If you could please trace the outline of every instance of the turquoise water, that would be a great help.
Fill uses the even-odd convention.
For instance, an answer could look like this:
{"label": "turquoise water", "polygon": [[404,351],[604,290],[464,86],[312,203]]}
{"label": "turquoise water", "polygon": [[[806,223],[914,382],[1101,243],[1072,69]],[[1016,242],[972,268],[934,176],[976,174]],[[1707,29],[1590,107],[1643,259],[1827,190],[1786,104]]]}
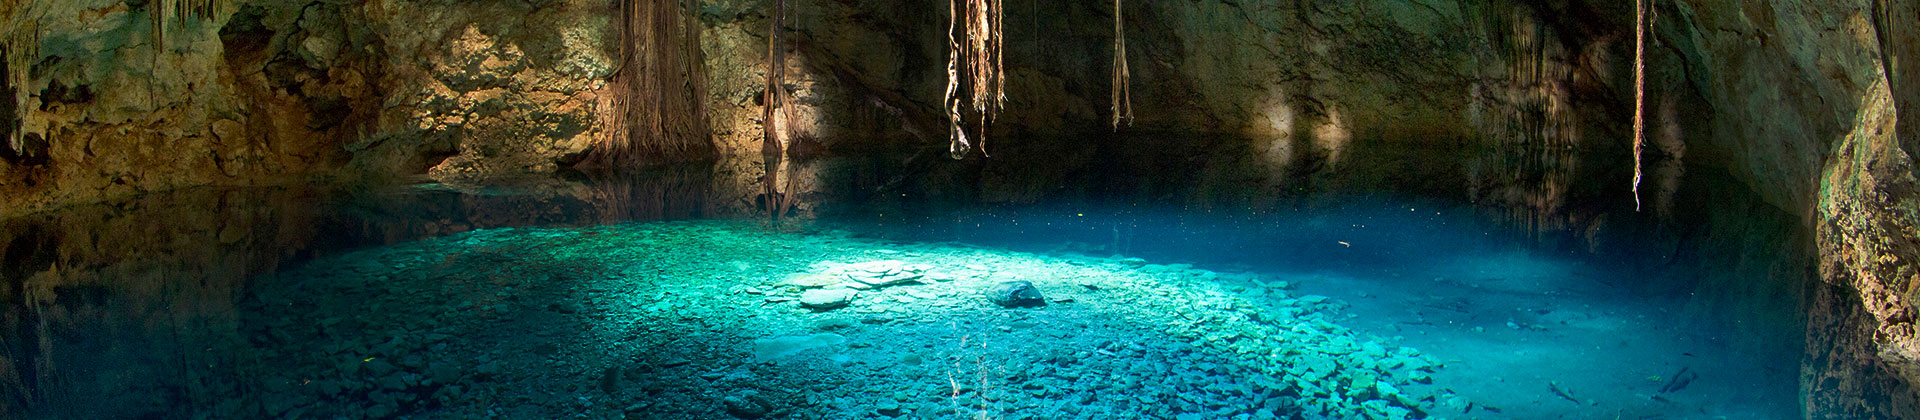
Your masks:
{"label": "turquoise water", "polygon": [[[1763,419],[1800,417],[1796,391],[1801,335],[1796,294],[1807,280],[1790,253],[1767,246],[1793,230],[1751,211],[1752,199],[1707,195],[1724,213],[1684,206],[1664,219],[1606,203],[1541,215],[1483,202],[1390,193],[1315,194],[1255,207],[1085,196],[1029,204],[890,201],[883,205],[819,205],[816,213],[772,222],[708,193],[708,181],[654,173],[640,185],[570,184],[461,189],[435,185],[352,193],[297,190],[196,190],[28,217],[1,224],[8,283],[1,407],[9,418],[559,418],[1382,419]],[[1024,281],[1041,294],[1040,305],[1002,306],[992,296],[1004,283]]]}

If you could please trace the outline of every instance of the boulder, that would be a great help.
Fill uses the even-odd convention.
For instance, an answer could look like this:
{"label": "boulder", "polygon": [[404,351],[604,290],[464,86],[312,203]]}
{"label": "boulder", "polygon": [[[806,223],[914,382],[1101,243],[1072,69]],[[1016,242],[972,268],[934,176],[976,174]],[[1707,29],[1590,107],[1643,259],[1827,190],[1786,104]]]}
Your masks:
{"label": "boulder", "polygon": [[986,295],[990,301],[1004,307],[1037,307],[1046,305],[1046,300],[1039,290],[1031,283],[1027,281],[1007,281],[995,285],[986,290]]}

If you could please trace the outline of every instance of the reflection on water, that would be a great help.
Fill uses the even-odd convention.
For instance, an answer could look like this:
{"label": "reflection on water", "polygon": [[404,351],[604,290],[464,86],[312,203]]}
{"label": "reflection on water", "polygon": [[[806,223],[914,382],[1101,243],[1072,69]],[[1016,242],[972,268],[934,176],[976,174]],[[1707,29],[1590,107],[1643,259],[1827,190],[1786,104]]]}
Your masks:
{"label": "reflection on water", "polygon": [[[476,186],[424,185],[366,190],[260,188],[186,190],[106,204],[80,206],[0,222],[1,296],[7,302],[0,326],[0,415],[57,418],[175,418],[197,413],[246,413],[234,398],[276,392],[278,385],[251,382],[274,365],[247,351],[259,337],[241,330],[252,281],[317,258],[357,249],[496,227],[582,225],[634,220],[763,218],[762,189],[747,187],[725,165],[664,168],[629,174],[586,174]],[[1284,209],[1337,209],[1397,190],[1427,196],[1418,211],[1490,215],[1549,251],[1600,258],[1647,274],[1630,283],[1608,285],[1674,302],[1687,319],[1715,326],[1726,341],[1762,350],[1754,341],[1798,342],[1797,294],[1805,280],[1804,242],[1786,216],[1744,196],[1737,184],[1692,170],[1676,196],[1709,200],[1657,213],[1633,213],[1611,180],[1624,179],[1613,166],[1579,166],[1577,156],[1530,150],[1370,150],[1362,141],[1335,173],[1291,173],[1281,182],[1222,177],[1182,184],[1182,175],[1218,162],[1163,163],[1177,157],[1147,153],[1076,169],[1072,177],[996,177],[995,173],[1018,173],[993,163],[928,169],[947,160],[909,156],[791,162],[807,191],[788,191],[799,201],[798,215],[872,226],[914,226],[927,239],[985,242],[1009,237],[1059,250],[1147,255],[1186,261],[1205,261],[1175,237],[1249,245],[1248,252],[1215,254],[1215,258],[1256,259],[1260,244],[1287,244],[1289,234],[1315,228],[1276,229],[1273,219],[1302,215]],[[1383,247],[1392,251],[1331,259],[1306,253],[1292,264],[1407,264],[1432,255],[1416,243]],[[1036,195],[1041,205],[955,203],[948,190],[977,201],[992,201],[986,184]],[[1351,230],[1351,242],[1394,243],[1398,235],[1434,233]],[[1246,185],[1298,185],[1316,184],[1313,195]],[[1353,224],[1349,219],[1301,217],[1298,223]],[[1064,215],[1091,213],[1104,219],[1074,219]]]}
{"label": "reflection on water", "polygon": [[0,278],[4,278],[4,345],[0,347],[0,413],[39,413],[58,418],[132,418],[171,411],[166,407],[189,407],[198,411],[250,388],[243,380],[260,361],[248,360],[238,328],[238,303],[247,293],[248,280],[315,257],[369,245],[395,243],[490,227],[592,223],[615,220],[712,217],[719,213],[703,194],[703,177],[670,175],[634,177],[635,182],[585,184],[552,182],[509,193],[485,189],[458,191],[445,186],[420,186],[351,194],[338,191],[286,189],[196,189],[142,197],[118,203],[82,206],[0,222]]}

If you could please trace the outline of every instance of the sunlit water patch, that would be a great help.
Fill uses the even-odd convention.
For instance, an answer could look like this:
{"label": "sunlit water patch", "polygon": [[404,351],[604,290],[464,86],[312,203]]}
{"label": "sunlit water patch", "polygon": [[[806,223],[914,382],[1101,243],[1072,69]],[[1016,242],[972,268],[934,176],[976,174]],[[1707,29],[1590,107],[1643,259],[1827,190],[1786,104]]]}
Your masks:
{"label": "sunlit water patch", "polygon": [[[949,214],[896,216],[842,223],[877,237],[915,241],[961,241],[1053,255],[1128,257],[1212,272],[1246,274],[1287,286],[1285,295],[1265,296],[1262,289],[1232,282],[1217,285],[1253,305],[1303,296],[1327,300],[1314,307],[1327,320],[1377,340],[1417,348],[1446,368],[1431,372],[1441,392],[1454,392],[1465,405],[1423,412],[1445,418],[1631,418],[1636,419],[1797,418],[1794,324],[1762,325],[1750,315],[1702,304],[1730,299],[1696,272],[1638,265],[1648,260],[1562,251],[1535,243],[1528,234],[1485,220],[1469,207],[1367,195],[1283,212],[1197,211],[1087,205],[1003,208]],[[1792,312],[1794,296],[1778,296],[1780,306],[1765,311]],[[1284,318],[1294,311],[1282,307],[1258,311]],[[1713,310],[1734,326],[1701,314]],[[1753,277],[1734,280],[1751,285],[1768,279]],[[1661,247],[1653,242],[1628,247]],[[1707,270],[1733,270],[1734,264]]]}
{"label": "sunlit water patch", "polygon": [[[750,223],[685,222],[612,225],[573,229],[495,229],[351,253],[316,261],[260,286],[258,316],[247,319],[266,360],[277,361],[261,380],[279,391],[260,408],[274,416],[572,417],[689,418],[743,417],[818,418],[1418,418],[1465,412],[1469,403],[1434,378],[1447,364],[1395,339],[1357,333],[1341,324],[1339,300],[1296,292],[1286,279],[1254,272],[1220,272],[1130,258],[1037,254],[955,244],[894,242],[853,237],[843,232],[772,232]],[[1045,297],[1035,305],[1004,306],[991,298],[996,285],[1027,281]],[[862,281],[891,275],[894,282]]]}

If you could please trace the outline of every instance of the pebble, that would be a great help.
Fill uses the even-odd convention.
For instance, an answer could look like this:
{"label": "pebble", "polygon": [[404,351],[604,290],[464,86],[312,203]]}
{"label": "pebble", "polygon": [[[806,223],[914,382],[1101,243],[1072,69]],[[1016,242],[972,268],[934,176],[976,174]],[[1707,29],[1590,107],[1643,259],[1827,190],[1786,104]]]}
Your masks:
{"label": "pebble", "polygon": [[737,396],[728,396],[723,399],[726,412],[736,418],[749,419],[755,419],[764,417],[770,412],[770,408],[765,400],[754,396],[741,397]]}

